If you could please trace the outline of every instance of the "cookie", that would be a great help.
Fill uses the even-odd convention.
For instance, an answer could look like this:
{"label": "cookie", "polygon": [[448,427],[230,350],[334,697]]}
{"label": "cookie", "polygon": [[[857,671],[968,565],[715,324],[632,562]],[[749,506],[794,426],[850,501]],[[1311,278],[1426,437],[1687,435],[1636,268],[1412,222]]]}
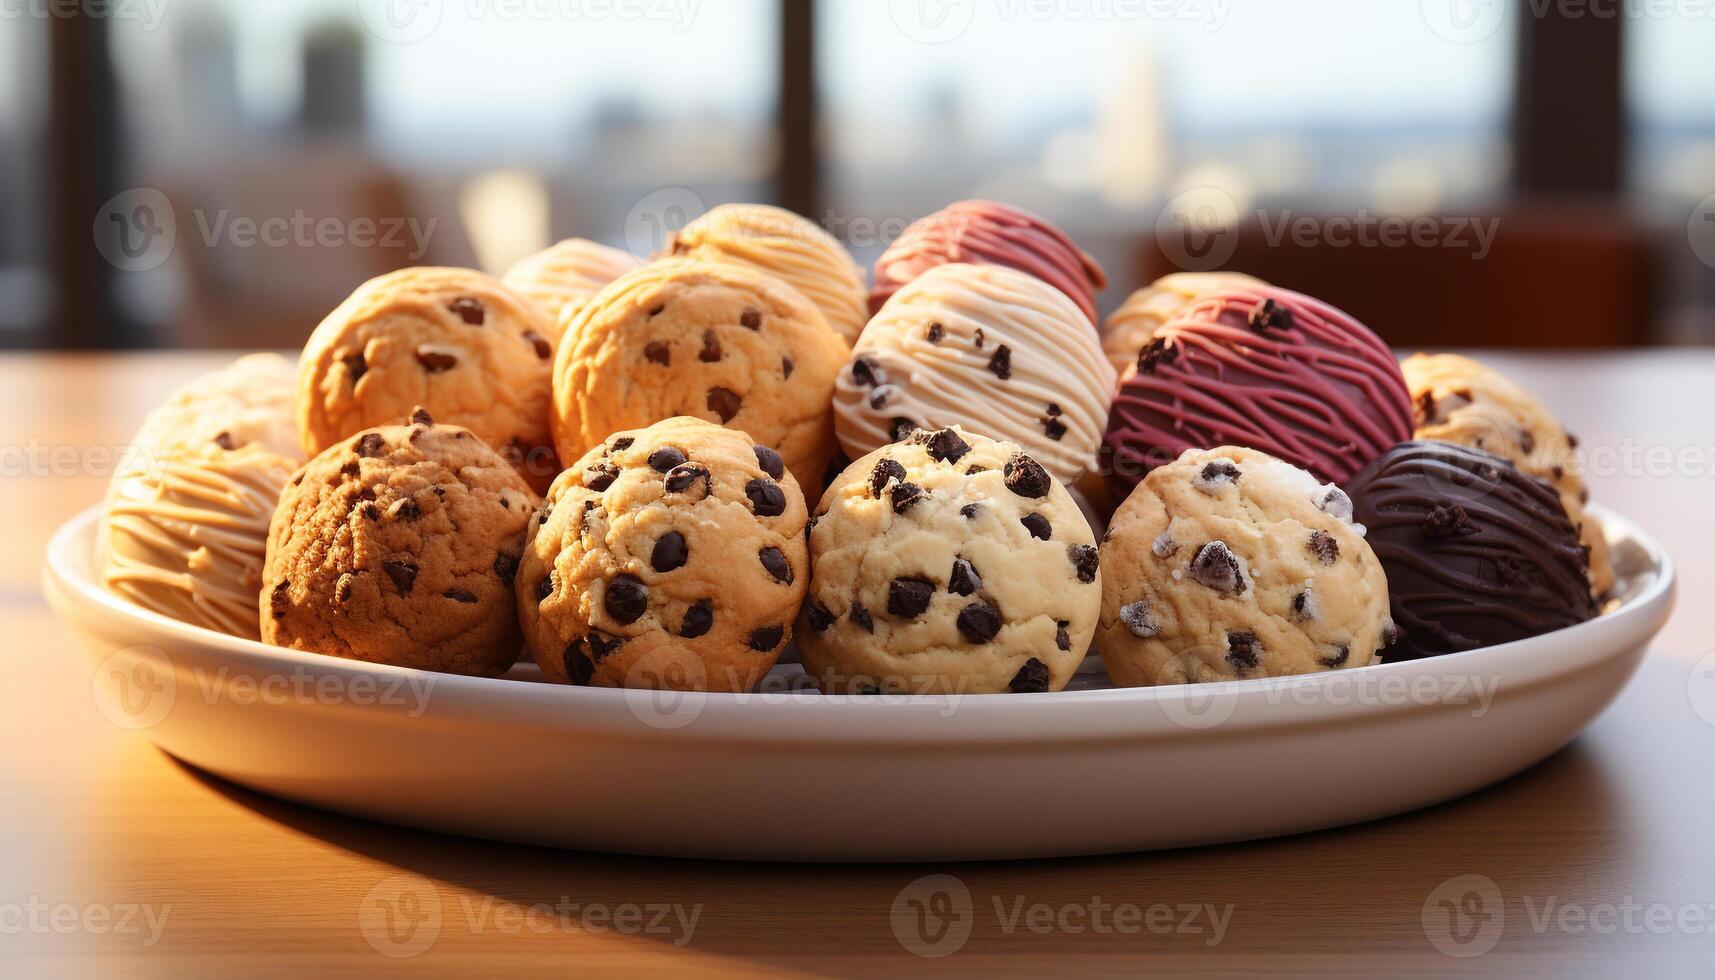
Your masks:
{"label": "cookie", "polygon": [[401,270],[366,282],[318,326],[307,343],[299,364],[299,425],[303,446],[312,456],[364,429],[397,421],[421,405],[443,423],[467,428],[502,454],[537,488],[545,488],[559,471],[549,436],[550,382],[553,328],[542,311],[488,275],[465,269],[424,267]]}
{"label": "cookie", "polygon": [[554,365],[554,437],[561,459],[574,461],[614,432],[641,427],[675,416],[693,416],[749,433],[755,441],[779,453],[802,485],[815,486],[834,449],[830,400],[834,377],[847,355],[846,345],[802,295],[778,280],[732,264],[669,259],[654,263],[613,282],[584,308],[564,337]]}
{"label": "cookie", "polygon": [[1103,347],[1117,373],[1123,377],[1134,370],[1140,353],[1159,329],[1179,311],[1203,296],[1230,289],[1265,285],[1259,280],[1237,272],[1181,272],[1167,275],[1132,293],[1106,320],[1103,327]]}
{"label": "cookie", "polygon": [[1352,501],[1336,486],[1318,483],[1308,472],[1253,449],[1188,450],[1178,460],[1153,470],[1117,511],[1103,546],[1104,590],[1097,643],[1112,681],[1123,686],[1166,685],[1309,673],[1368,665],[1393,634],[1383,567],[1352,522]]}
{"label": "cookie", "polygon": [[836,430],[845,452],[855,459],[897,440],[913,429],[961,425],[1017,444],[1067,484],[1094,470],[1115,379],[1092,326],[1066,294],[1035,278],[999,265],[946,264],[932,267],[898,291],[868,326],[834,389]]}
{"label": "cookie", "polygon": [[1534,396],[1501,374],[1476,361],[1454,354],[1415,354],[1401,365],[1415,409],[1414,438],[1468,445],[1500,456],[1512,462],[1522,472],[1553,486],[1589,553],[1592,594],[1599,599],[1613,587],[1615,579],[1605,534],[1599,522],[1584,511],[1589,497],[1575,448],[1576,440]]}
{"label": "cookie", "polygon": [[271,524],[260,601],[263,640],[269,644],[377,663],[472,675],[498,674],[515,662],[521,639],[512,596],[524,531],[538,500],[512,467],[469,429],[437,423],[419,407],[408,424],[368,429],[331,447],[310,461],[288,484]]}
{"label": "cookie", "polygon": [[260,637],[257,610],[269,525],[283,486],[303,460],[293,416],[295,373],[291,365],[276,354],[249,355],[180,389],[150,413],[112,476],[96,549],[102,582],[109,590],[145,608],[191,624],[251,639]]}
{"label": "cookie", "polygon": [[676,256],[735,263],[779,279],[804,295],[821,312],[828,325],[849,344],[857,339],[868,319],[863,271],[840,242],[814,223],[790,211],[766,205],[730,204],[717,207],[696,219],[674,235],[667,251]]}
{"label": "cookie", "polygon": [[867,455],[847,468],[824,494],[810,534],[811,588],[797,634],[805,671],[826,693],[925,692],[969,693],[1058,691],[1068,683],[1092,641],[1101,599],[1101,564],[1093,534],[1065,488],[1019,447],[956,428],[923,431]]}
{"label": "cookie", "polygon": [[732,692],[747,690],[773,666],[791,637],[791,628],[809,580],[803,532],[807,511],[798,484],[777,453],[740,432],[693,418],[677,416],[640,429],[619,432],[593,448],[557,479],[528,534],[516,587],[517,610],[530,649],[547,679],[581,685]]}
{"label": "cookie", "polygon": [[569,238],[517,262],[502,277],[503,284],[533,302],[544,312],[553,331],[547,338],[556,344],[560,332],[582,306],[611,281],[641,266],[641,262],[628,252],[580,238]]}

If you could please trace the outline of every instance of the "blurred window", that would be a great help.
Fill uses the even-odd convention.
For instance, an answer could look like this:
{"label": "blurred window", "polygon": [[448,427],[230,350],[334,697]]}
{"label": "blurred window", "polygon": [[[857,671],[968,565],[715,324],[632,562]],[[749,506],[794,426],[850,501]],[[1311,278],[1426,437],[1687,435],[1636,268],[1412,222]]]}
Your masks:
{"label": "blurred window", "polygon": [[[1639,16],[1627,22],[1627,91],[1632,127],[1630,179],[1634,190],[1677,203],[1699,200],[1715,192],[1715,7],[1691,5],[1673,16],[1673,4],[1651,9],[1646,5],[1639,10],[1657,9],[1660,16]],[[1703,16],[1690,16],[1691,10],[1703,10]]]}
{"label": "blurred window", "polygon": [[1151,227],[1164,202],[1186,189],[1219,188],[1244,213],[1256,207],[1419,214],[1483,205],[1503,193],[1508,173],[1507,131],[1517,30],[1506,5],[1457,0],[1393,3],[1358,0],[1236,3],[1224,0],[821,0],[818,34],[831,209],[877,222],[916,216],[957,198],[986,195],[1020,202],[1062,223],[1109,266],[1118,290],[1127,286],[1138,229]]}
{"label": "blurred window", "polygon": [[774,0],[626,4],[600,0],[301,0],[288,4],[233,0],[175,0],[155,27],[115,21],[111,30],[129,158],[127,186],[159,190],[170,201],[178,232],[172,257],[155,270],[121,275],[121,302],[146,314],[165,343],[294,345],[363,278],[411,263],[477,265],[495,271],[555,238],[576,235],[648,252],[669,225],[702,203],[766,198],[775,155],[773,131],[777,56]]}
{"label": "blurred window", "polygon": [[5,343],[18,343],[41,329],[53,314],[51,281],[47,270],[49,242],[47,212],[49,196],[42,167],[47,139],[47,52],[49,23],[41,17],[0,17],[0,335]]}

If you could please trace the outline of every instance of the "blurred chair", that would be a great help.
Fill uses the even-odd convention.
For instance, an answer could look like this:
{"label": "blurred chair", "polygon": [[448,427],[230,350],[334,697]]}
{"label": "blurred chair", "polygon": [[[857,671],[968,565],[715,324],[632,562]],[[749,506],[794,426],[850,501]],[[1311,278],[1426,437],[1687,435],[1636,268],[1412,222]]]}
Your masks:
{"label": "blurred chair", "polygon": [[[1655,256],[1647,230],[1614,208],[1564,205],[1514,206],[1476,221],[1499,219],[1490,251],[1478,260],[1471,230],[1466,228],[1467,247],[1402,245],[1394,247],[1300,243],[1253,222],[1225,234],[1237,234],[1236,249],[1224,268],[1250,273],[1271,282],[1324,299],[1366,323],[1392,345],[1402,348],[1595,348],[1647,344],[1655,305]],[[1141,248],[1144,282],[1176,270],[1155,238]]]}

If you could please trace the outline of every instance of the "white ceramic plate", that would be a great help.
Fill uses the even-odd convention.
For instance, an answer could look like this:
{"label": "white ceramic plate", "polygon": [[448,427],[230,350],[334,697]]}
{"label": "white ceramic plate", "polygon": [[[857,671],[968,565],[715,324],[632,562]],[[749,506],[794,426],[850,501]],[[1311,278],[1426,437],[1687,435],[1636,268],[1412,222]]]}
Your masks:
{"label": "white ceramic plate", "polygon": [[141,610],[99,587],[90,569],[97,514],[91,510],[64,526],[50,545],[45,580],[51,603],[70,628],[103,714],[191,764],[267,794],[382,821],[509,841],[642,854],[783,860],[898,861],[1040,857],[1129,851],[1265,837],[1352,823],[1417,808],[1473,791],[1531,766],[1573,739],[1620,691],[1671,608],[1675,577],[1667,553],[1630,523],[1603,512],[1627,585],[1621,606],[1597,620],[1531,640],[1435,659],[1293,678],[1162,689],[1110,689],[1099,670],[1084,674],[1069,692],[1023,695],[825,697],[805,690],[797,667],[778,667],[760,692],[742,695],[674,695],[529,683],[535,668],[521,666],[506,680],[437,675],[279,649],[193,627]]}

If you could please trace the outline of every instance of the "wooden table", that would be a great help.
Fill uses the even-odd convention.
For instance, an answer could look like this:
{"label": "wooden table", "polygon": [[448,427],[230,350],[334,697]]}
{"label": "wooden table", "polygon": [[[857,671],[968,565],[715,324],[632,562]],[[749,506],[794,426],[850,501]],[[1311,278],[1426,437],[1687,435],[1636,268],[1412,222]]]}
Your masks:
{"label": "wooden table", "polygon": [[[617,972],[885,974],[939,970],[973,973],[1216,971],[1708,975],[1715,971],[1715,781],[1715,672],[1697,666],[1715,647],[1715,354],[1676,351],[1619,356],[1509,359],[1500,362],[1560,410],[1594,455],[1593,494],[1669,542],[1682,570],[1681,607],[1620,701],[1575,744],[1534,769],[1493,789],[1424,812],[1341,830],[1243,845],[1094,859],[943,866],[777,866],[634,859],[490,844],[371,824],[280,803],[198,774],[103,720],[38,587],[40,554],[54,526],[101,496],[105,468],[88,448],[118,446],[161,394],[225,356],[0,357],[0,541],[0,598],[6,642],[0,678],[0,975],[230,975],[236,971],[369,973],[424,968],[482,975]],[[973,898],[971,937],[954,956],[918,958],[889,925],[899,892],[927,874],[956,875]],[[439,898],[443,924],[432,946],[411,959],[380,956],[359,923],[365,902],[398,875]],[[1470,951],[1424,925],[1424,905],[1463,895],[1468,874],[1492,881],[1505,915],[1471,920],[1472,929],[1499,922],[1498,942],[1482,956],[1455,959],[1441,950]],[[615,929],[602,917],[630,904],[696,915],[694,928]],[[564,927],[551,908],[563,902],[580,906]],[[1187,927],[1180,906],[1204,908]]]}

